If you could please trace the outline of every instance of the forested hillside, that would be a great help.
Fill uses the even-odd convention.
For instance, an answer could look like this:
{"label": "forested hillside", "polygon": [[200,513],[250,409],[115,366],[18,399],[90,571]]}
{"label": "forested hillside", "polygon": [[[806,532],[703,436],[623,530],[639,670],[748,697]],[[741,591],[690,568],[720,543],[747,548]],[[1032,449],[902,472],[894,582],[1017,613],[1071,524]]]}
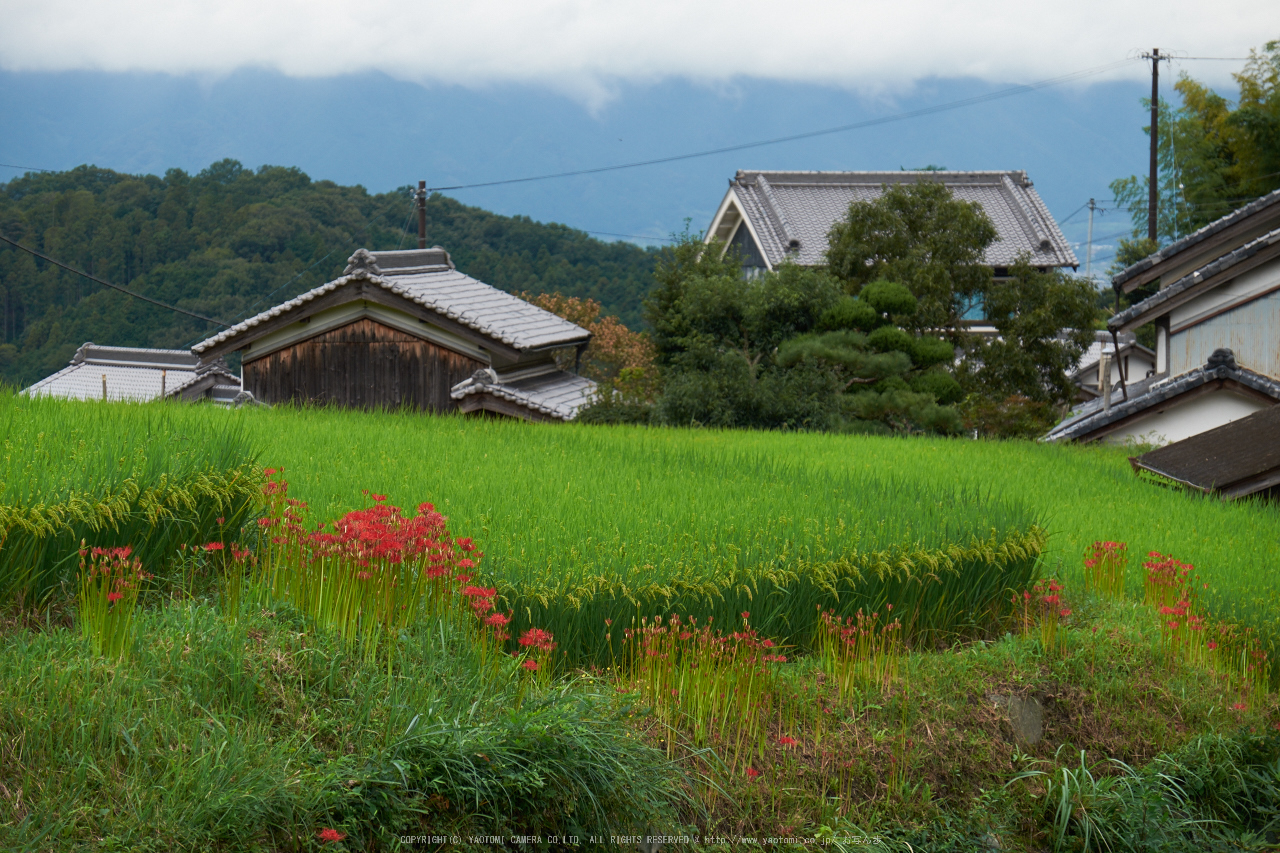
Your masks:
{"label": "forested hillside", "polygon": [[[375,250],[416,247],[417,225],[409,189],[372,195],[363,188],[313,180],[295,168],[265,166],[255,171],[226,159],[193,176],[175,168],[162,177],[127,175],[87,166],[60,173],[29,174],[0,185],[0,234],[78,268],[146,295],[225,322],[236,322],[339,275],[352,251],[362,246]],[[427,241],[448,248],[459,270],[507,291],[554,292],[595,299],[633,328],[640,326],[640,303],[651,284],[656,252],[624,243],[605,243],[566,226],[496,215],[436,194],[427,201]],[[217,327],[112,291],[0,242],[0,311],[4,336],[0,349],[0,379],[25,385],[64,366],[78,345],[88,340],[107,345],[185,347],[217,331]]]}

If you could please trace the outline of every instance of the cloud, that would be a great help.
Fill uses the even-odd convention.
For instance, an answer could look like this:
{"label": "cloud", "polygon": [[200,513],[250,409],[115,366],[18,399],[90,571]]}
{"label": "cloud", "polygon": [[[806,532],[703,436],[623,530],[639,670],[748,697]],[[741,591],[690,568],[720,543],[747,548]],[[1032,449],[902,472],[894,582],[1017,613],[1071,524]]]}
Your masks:
{"label": "cloud", "polygon": [[[1073,4],[999,0],[880,0],[693,0],[432,0],[406,3],[388,0],[9,0],[0,34],[0,66],[8,70],[85,70],[220,74],[246,67],[271,68],[292,76],[317,77],[376,71],[404,80],[478,87],[514,83],[551,87],[598,106],[617,86],[680,77],[713,85],[743,77],[835,85],[868,94],[900,91],[927,77],[972,77],[995,82],[1027,82],[1108,63],[1154,45],[1204,56],[1240,56],[1280,32],[1265,29],[1275,18],[1271,0],[1222,0],[1210,9],[1201,2],[1170,0],[1154,15],[1149,0],[1084,0]],[[1193,63],[1195,77],[1223,83],[1240,63]],[[1099,79],[1141,76],[1146,66],[1136,61]]]}

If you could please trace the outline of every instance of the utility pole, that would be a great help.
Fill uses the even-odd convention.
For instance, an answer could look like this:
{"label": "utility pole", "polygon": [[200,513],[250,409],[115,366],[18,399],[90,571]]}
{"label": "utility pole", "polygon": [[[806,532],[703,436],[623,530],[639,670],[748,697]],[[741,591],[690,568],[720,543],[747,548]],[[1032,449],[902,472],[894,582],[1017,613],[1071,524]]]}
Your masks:
{"label": "utility pole", "polygon": [[420,180],[418,184],[418,190],[416,194],[416,203],[418,215],[418,249],[426,249],[426,213],[425,209],[426,193],[426,184],[425,180]]}
{"label": "utility pole", "polygon": [[1087,242],[1086,278],[1092,281],[1091,274],[1092,246],[1093,224],[1094,214],[1096,207],[1096,203],[1094,198],[1090,198],[1088,203],[1089,209],[1088,235]]}
{"label": "utility pole", "polygon": [[1157,186],[1158,170],[1158,122],[1159,100],[1158,77],[1159,61],[1169,59],[1160,55],[1158,48],[1154,48],[1150,54],[1145,56],[1152,61],[1151,117],[1150,134],[1149,193],[1148,218],[1148,239],[1154,242],[1157,238],[1157,202],[1158,190]]}

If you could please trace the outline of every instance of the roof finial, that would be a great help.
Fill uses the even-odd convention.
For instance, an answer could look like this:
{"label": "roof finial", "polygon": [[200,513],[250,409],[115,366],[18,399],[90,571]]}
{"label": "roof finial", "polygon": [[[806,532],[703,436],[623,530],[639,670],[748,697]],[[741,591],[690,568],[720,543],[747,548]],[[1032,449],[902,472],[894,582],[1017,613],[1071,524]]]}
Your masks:
{"label": "roof finial", "polygon": [[1206,368],[1212,370],[1220,367],[1224,367],[1232,370],[1237,369],[1238,366],[1234,356],[1233,350],[1229,348],[1218,348],[1211,353],[1207,361]]}
{"label": "roof finial", "polygon": [[382,275],[382,271],[377,265],[375,256],[363,248],[359,248],[349,257],[347,266],[344,270],[343,275],[359,278]]}

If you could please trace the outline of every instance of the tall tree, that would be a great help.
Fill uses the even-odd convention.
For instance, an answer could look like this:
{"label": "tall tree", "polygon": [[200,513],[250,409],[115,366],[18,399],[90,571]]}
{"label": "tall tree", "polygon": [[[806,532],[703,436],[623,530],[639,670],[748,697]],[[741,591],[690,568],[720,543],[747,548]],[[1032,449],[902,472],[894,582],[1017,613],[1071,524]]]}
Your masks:
{"label": "tall tree", "polygon": [[[1181,102],[1177,108],[1162,100],[1159,106],[1158,162],[1159,166],[1157,237],[1162,242],[1171,242],[1280,186],[1280,41],[1270,41],[1261,51],[1251,50],[1251,59],[1234,78],[1240,90],[1234,102],[1183,73],[1174,86]],[[1129,210],[1134,228],[1133,241],[1127,241],[1126,257],[1134,257],[1139,247],[1132,245],[1147,235],[1149,176],[1135,176],[1114,180],[1110,186],[1118,202]],[[1150,111],[1150,98],[1143,100],[1144,110]]]}
{"label": "tall tree", "polygon": [[855,296],[866,283],[882,279],[904,284],[920,303],[910,322],[915,329],[943,330],[957,344],[962,338],[961,318],[981,297],[991,279],[991,269],[983,264],[983,252],[998,236],[994,226],[979,205],[955,199],[948,188],[939,182],[925,181],[887,186],[879,199],[852,204],[846,216],[831,228],[827,257],[828,270]]}

